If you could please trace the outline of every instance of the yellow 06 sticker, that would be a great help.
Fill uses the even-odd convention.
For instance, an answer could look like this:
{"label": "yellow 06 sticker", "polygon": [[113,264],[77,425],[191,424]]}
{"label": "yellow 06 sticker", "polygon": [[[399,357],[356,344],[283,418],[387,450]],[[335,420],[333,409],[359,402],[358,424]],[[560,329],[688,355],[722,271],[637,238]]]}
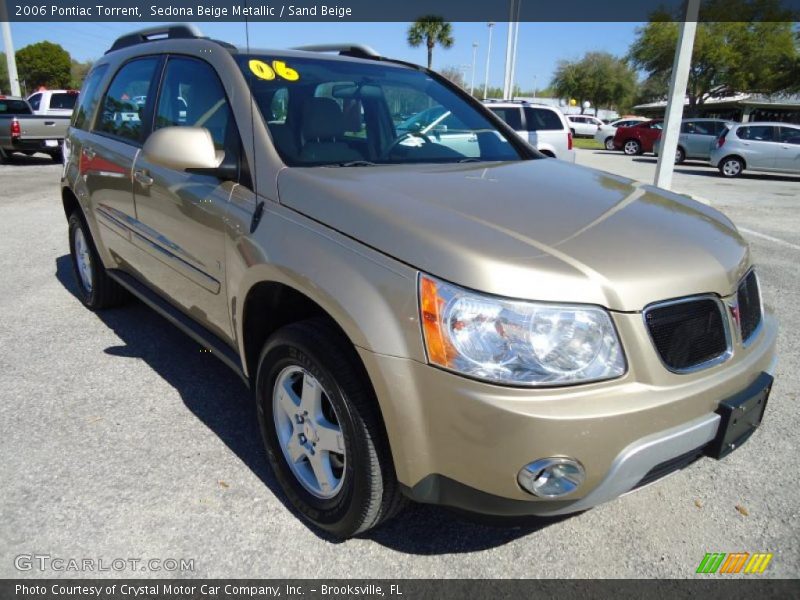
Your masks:
{"label": "yellow 06 sticker", "polygon": [[285,61],[273,60],[271,65],[259,59],[251,59],[249,62],[249,67],[252,73],[260,79],[269,81],[275,79],[276,75],[285,80],[290,81],[298,81],[300,78],[299,73],[294,69],[286,65]]}

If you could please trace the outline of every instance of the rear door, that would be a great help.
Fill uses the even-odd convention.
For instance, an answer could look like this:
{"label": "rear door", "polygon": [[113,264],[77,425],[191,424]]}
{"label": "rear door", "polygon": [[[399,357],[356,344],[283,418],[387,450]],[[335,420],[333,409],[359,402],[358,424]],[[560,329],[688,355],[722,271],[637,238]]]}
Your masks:
{"label": "rear door", "polygon": [[789,172],[800,173],[800,128],[787,126],[781,126],[779,136],[780,141],[778,145],[776,157],[776,168],[780,170]]}
{"label": "rear door", "polygon": [[778,140],[779,130],[778,126],[754,124],[740,127],[734,132],[738,140],[741,152],[746,163],[747,167],[756,169],[775,170],[779,145]]}
{"label": "rear door", "polygon": [[708,159],[710,155],[711,147],[719,132],[714,121],[690,121],[685,123],[686,131],[684,140],[687,157]]}
{"label": "rear door", "polygon": [[[139,269],[147,282],[177,304],[188,314],[223,337],[232,337],[225,292],[224,224],[227,206],[236,181],[223,181],[212,175],[178,171],[151,163],[141,153],[136,161],[133,175],[136,212],[140,226],[134,241],[148,256]],[[223,87],[213,67],[201,60],[187,57],[170,56],[167,60],[155,112],[154,129],[179,126],[203,127],[209,130],[218,151],[224,152],[224,161],[239,166],[242,146],[231,108]]]}
{"label": "rear door", "polygon": [[114,76],[101,101],[91,134],[83,138],[80,149],[79,168],[90,196],[91,208],[99,225],[99,233],[105,246],[127,261],[136,264],[137,257],[131,244],[131,232],[136,229],[136,219],[131,178],[133,163],[140,150],[150,120],[147,115],[152,114],[152,107],[137,104],[132,101],[133,96],[152,96],[160,65],[160,57],[147,57],[132,60],[124,64]]}

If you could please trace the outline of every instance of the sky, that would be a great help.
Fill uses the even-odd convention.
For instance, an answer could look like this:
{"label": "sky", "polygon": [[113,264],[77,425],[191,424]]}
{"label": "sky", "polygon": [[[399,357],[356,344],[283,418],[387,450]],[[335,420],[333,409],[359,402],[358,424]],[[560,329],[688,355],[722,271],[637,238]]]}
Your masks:
{"label": "sky", "polygon": [[[525,90],[546,88],[560,59],[578,59],[587,51],[607,51],[616,55],[624,55],[635,37],[636,23],[521,23],[517,56],[516,82]],[[366,44],[386,56],[422,64],[427,61],[425,47],[410,48],[406,41],[407,23],[282,23],[250,22],[250,46],[277,49],[317,43],[345,42]],[[11,23],[12,35],[15,50],[32,43],[45,40],[61,44],[75,60],[83,61],[99,58],[118,36],[138,28],[136,23]],[[434,51],[434,69],[448,67],[464,68],[466,83],[471,81],[474,42],[478,43],[474,85],[478,88],[484,83],[488,34],[487,23],[458,23],[453,23],[454,46],[447,50],[437,47]],[[508,24],[500,22],[493,27],[489,86],[502,86]],[[217,23],[205,22],[196,24],[205,35],[240,45],[245,45],[245,23]],[[148,23],[141,26],[153,26],[157,23]]]}

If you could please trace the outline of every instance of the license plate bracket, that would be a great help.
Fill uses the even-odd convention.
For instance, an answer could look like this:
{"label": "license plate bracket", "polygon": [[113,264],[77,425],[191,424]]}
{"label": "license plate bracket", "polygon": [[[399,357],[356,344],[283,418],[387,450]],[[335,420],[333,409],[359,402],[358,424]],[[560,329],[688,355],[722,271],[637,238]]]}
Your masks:
{"label": "license plate bracket", "polygon": [[721,418],[720,423],[716,437],[708,445],[704,451],[707,455],[717,459],[722,459],[744,443],[760,425],[762,420],[773,381],[773,377],[767,373],[762,373],[751,386],[736,395],[721,402],[716,412]]}

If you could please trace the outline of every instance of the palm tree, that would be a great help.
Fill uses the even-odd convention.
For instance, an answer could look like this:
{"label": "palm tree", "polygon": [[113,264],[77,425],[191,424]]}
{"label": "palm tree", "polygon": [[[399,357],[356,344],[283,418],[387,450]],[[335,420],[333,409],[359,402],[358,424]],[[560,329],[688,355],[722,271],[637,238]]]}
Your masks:
{"label": "palm tree", "polygon": [[432,68],[432,56],[433,50],[437,43],[444,48],[448,48],[452,47],[454,40],[452,36],[452,27],[450,23],[444,21],[443,17],[434,15],[426,15],[418,19],[409,27],[407,35],[407,41],[411,47],[418,47],[425,42],[427,49],[427,65],[429,69]]}

